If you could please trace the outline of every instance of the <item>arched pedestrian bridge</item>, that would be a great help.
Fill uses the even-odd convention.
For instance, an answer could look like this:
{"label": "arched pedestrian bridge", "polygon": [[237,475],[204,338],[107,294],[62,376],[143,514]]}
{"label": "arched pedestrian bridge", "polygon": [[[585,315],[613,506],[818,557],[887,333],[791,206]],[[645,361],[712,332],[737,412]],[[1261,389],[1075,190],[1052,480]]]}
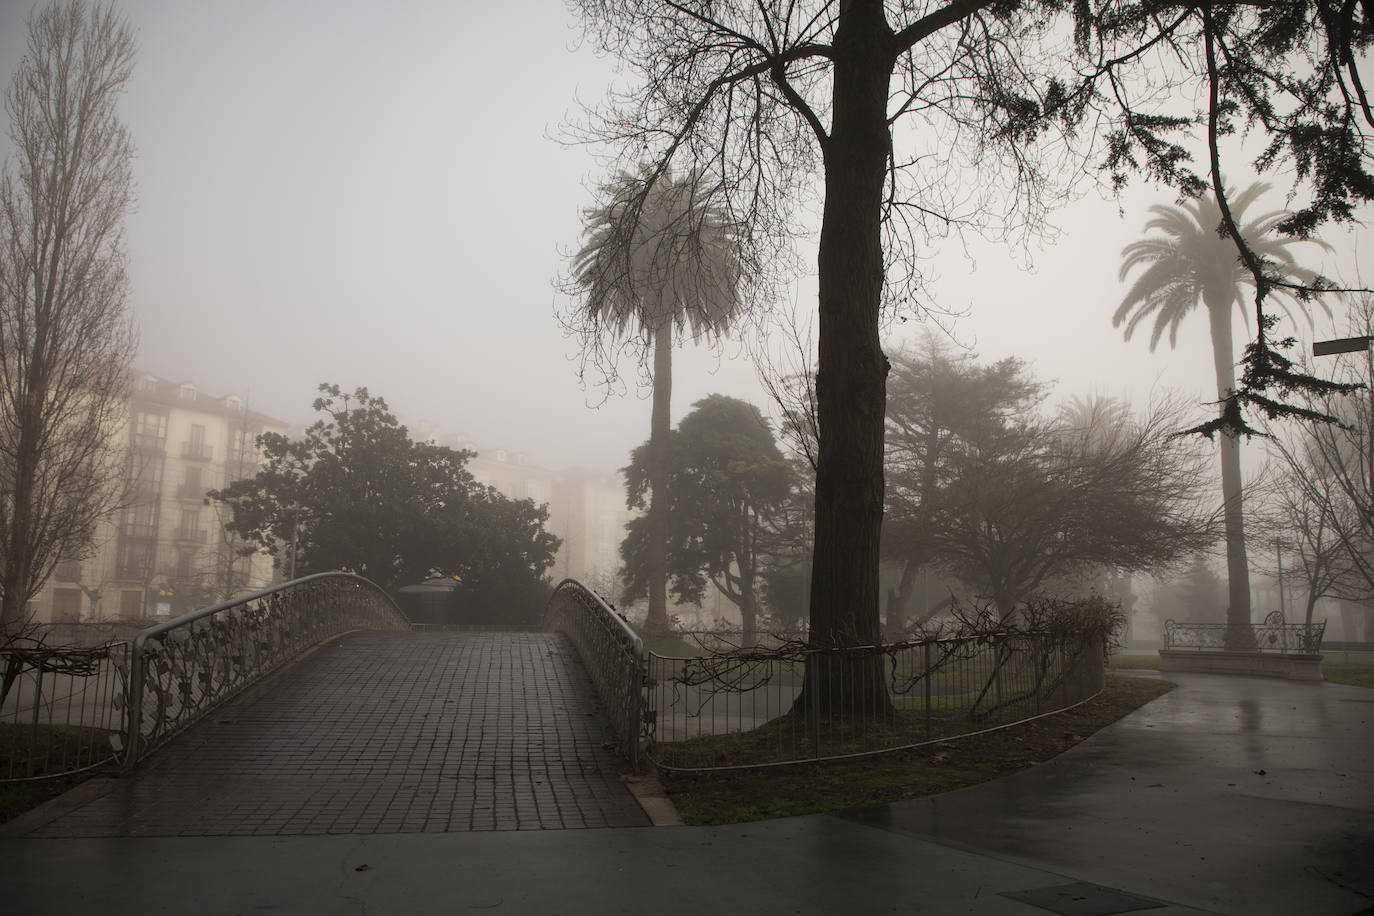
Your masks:
{"label": "arched pedestrian bridge", "polygon": [[649,819],[623,782],[626,764],[579,654],[566,632],[416,632],[376,586],[354,577],[322,575],[183,618],[139,635],[130,650],[127,721],[141,722],[139,730],[125,728],[124,775],[92,779],[24,833],[32,837],[401,833],[648,825]]}

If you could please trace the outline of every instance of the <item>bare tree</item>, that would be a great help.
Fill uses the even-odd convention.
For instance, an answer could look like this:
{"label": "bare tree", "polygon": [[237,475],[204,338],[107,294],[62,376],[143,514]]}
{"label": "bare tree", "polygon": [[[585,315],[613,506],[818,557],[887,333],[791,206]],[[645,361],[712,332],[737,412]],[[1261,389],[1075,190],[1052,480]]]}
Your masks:
{"label": "bare tree", "polygon": [[1349,526],[1349,519],[1338,520],[1333,513],[1350,507],[1336,490],[1334,478],[1317,463],[1309,460],[1299,465],[1282,462],[1276,478],[1268,489],[1269,503],[1256,519],[1275,544],[1275,564],[1267,570],[1276,576],[1282,589],[1284,577],[1297,575],[1304,589],[1304,620],[1311,626],[1317,602],[1323,598],[1367,599],[1374,596],[1368,584],[1361,584],[1340,533]]}
{"label": "bare tree", "polygon": [[14,155],[0,182],[0,588],[4,625],[18,624],[59,560],[88,552],[95,525],[118,508],[127,474],[125,454],[114,436],[124,425],[134,334],[125,305],[124,217],[133,200],[130,135],[117,116],[116,102],[131,74],[135,49],[132,27],[110,6],[96,7],[74,0],[42,8],[30,17],[27,50],[6,97]]}
{"label": "bare tree", "polygon": [[[1106,170],[1115,180],[1136,169],[1196,192],[1205,185],[1188,167],[1188,151],[1169,134],[1197,123],[1196,94],[1171,92],[1173,80],[1206,81],[1210,136],[1219,135],[1242,111],[1279,139],[1266,162],[1290,155],[1320,188],[1318,219],[1346,215],[1340,205],[1374,196],[1360,125],[1352,124],[1359,70],[1345,64],[1363,50],[1371,28],[1364,20],[1311,14],[1309,0],[1278,0],[1283,12],[1229,4],[1221,17],[1210,6],[977,0],[827,0],[725,4],[687,0],[573,0],[590,43],[623,61],[637,82],[590,115],[582,140],[610,144],[623,161],[652,162],[648,186],[674,167],[706,175],[758,251],[785,249],[813,174],[825,181],[818,249],[818,449],[810,640],[817,649],[879,642],[879,533],[882,525],[886,360],[878,339],[883,303],[908,308],[920,292],[919,255],[934,236],[977,226],[1011,236],[1038,225],[1060,188],[1047,177],[1078,173],[1093,139],[1105,138]],[[798,709],[886,705],[879,678],[839,663],[809,679]],[[1270,104],[1270,77],[1281,79],[1285,106]],[[1245,378],[1242,389],[1272,378],[1263,367]],[[1340,158],[1315,154],[1341,142]],[[1290,119],[1286,102],[1296,95],[1300,110]],[[1315,69],[1321,77],[1305,84],[1299,77]],[[1246,266],[1264,270],[1253,255]]]}
{"label": "bare tree", "polygon": [[[1304,394],[1304,403],[1312,410],[1338,418],[1339,423],[1308,425],[1272,435],[1268,441],[1282,468],[1284,498],[1281,505],[1294,533],[1309,541],[1309,554],[1320,544],[1324,555],[1334,545],[1339,548],[1316,582],[1321,591],[1356,602],[1374,597],[1374,349],[1337,357],[1335,378],[1352,386],[1362,385],[1365,390],[1348,394],[1335,391]],[[1352,335],[1374,337],[1374,296],[1364,295],[1354,303],[1349,316]]]}
{"label": "bare tree", "polygon": [[1212,544],[1217,536],[1217,518],[1202,510],[1199,498],[1205,455],[1198,441],[1169,437],[1183,411],[1177,403],[1160,402],[1140,419],[1124,416],[1119,402],[1098,400],[1083,410],[1068,409],[1051,419],[1019,418],[1009,424],[987,427],[954,456],[933,546],[938,561],[991,599],[1004,619],[1016,613],[1018,604],[1054,582],[1110,572],[1157,572]]}

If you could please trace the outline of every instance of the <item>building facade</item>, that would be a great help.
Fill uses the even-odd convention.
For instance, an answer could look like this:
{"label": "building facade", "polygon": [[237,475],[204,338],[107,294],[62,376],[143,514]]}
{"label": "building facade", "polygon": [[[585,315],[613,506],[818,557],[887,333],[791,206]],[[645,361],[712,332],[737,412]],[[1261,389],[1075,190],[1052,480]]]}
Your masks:
{"label": "building facade", "polygon": [[284,422],[251,411],[240,396],[209,396],[191,382],[174,382],[147,373],[135,372],[125,433],[130,449],[128,505],[100,528],[88,556],[64,559],[35,603],[36,620],[54,623],[170,617],[270,583],[274,575],[271,557],[254,551],[224,529],[228,511],[208,497],[208,492],[257,473],[259,457],[255,439],[265,431],[286,432]]}
{"label": "building facade", "polygon": [[529,499],[550,509],[546,530],[562,540],[550,576],[555,582],[567,577],[576,578],[604,592],[619,592],[620,547],[627,524],[635,513],[626,508],[624,480],[620,472],[581,468],[553,470],[531,463],[525,454],[500,448],[482,448],[465,441],[455,446],[477,453],[466,465],[476,480],[513,499]]}

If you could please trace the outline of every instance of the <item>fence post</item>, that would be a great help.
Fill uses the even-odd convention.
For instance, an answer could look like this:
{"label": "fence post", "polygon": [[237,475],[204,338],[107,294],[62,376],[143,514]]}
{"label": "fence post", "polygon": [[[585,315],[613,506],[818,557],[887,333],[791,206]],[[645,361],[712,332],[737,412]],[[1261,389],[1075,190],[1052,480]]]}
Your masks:
{"label": "fence post", "polygon": [[928,640],[923,646],[923,687],[925,714],[925,739],[930,739],[932,735],[932,686],[931,657],[932,645]]}
{"label": "fence post", "polygon": [[126,715],[125,758],[121,771],[126,773],[132,770],[138,760],[142,715],[144,671],[145,667],[144,650],[145,635],[140,633],[135,638],[130,647],[129,679],[126,688]]}

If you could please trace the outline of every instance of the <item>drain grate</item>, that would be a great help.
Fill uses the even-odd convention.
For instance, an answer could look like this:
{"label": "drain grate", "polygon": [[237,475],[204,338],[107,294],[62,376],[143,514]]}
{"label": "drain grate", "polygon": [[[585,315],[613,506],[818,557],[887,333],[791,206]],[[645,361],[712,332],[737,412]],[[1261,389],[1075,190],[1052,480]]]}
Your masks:
{"label": "drain grate", "polygon": [[1071,884],[1021,891],[1001,892],[1002,896],[1038,907],[1063,916],[1107,916],[1163,907],[1167,904],[1097,885],[1079,882]]}

